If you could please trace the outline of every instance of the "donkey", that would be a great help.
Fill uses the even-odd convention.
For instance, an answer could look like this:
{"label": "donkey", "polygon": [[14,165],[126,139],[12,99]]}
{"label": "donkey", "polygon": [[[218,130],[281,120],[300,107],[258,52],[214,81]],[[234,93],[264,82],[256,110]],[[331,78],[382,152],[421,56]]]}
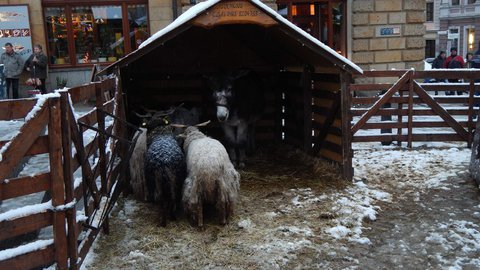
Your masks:
{"label": "donkey", "polygon": [[253,150],[255,146],[254,142],[255,132],[255,123],[261,116],[264,110],[265,104],[264,90],[261,79],[253,72],[248,70],[240,70],[238,71],[218,73],[208,77],[209,86],[213,92],[213,97],[216,108],[216,114],[217,118],[220,123],[224,133],[226,144],[231,162],[238,168],[243,168],[245,164],[246,150]]}

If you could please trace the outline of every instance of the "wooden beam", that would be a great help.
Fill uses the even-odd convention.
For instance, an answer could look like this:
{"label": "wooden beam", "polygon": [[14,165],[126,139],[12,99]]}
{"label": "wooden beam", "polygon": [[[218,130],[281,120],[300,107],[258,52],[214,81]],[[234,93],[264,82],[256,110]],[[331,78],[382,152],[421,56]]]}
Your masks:
{"label": "wooden beam", "polygon": [[37,99],[17,99],[13,100],[0,100],[0,120],[5,120],[7,121],[15,119],[23,118],[30,112],[37,102]]}
{"label": "wooden beam", "polygon": [[46,247],[29,253],[28,253],[17,256],[0,262],[0,269],[16,270],[31,269],[37,269],[37,267],[46,265],[50,265],[54,263],[54,245],[50,245]]}
{"label": "wooden beam", "polygon": [[0,241],[14,237],[31,232],[36,231],[49,226],[52,225],[52,212],[46,212],[31,214],[27,216],[9,220],[5,220],[0,223]]}
{"label": "wooden beam", "polygon": [[352,96],[348,89],[352,80],[351,74],[344,71],[340,74],[341,88],[341,117],[342,129],[341,133],[342,139],[342,171],[343,177],[350,181],[353,179],[354,171],[352,163],[353,156],[352,145],[352,138],[353,132],[351,132],[351,121],[352,117],[350,112]]}
{"label": "wooden beam", "polygon": [[470,80],[469,88],[469,92],[468,113],[468,120],[469,124],[468,131],[468,137],[467,146],[470,148],[472,144],[473,140],[473,127],[472,129],[473,123],[473,114],[474,98],[475,88],[475,84],[474,80]]}
{"label": "wooden beam", "polygon": [[408,112],[409,110],[408,119],[408,130],[407,135],[408,133],[408,138],[407,147],[412,148],[412,136],[413,130],[412,132],[413,122],[413,80],[410,76],[409,85],[409,93]]}

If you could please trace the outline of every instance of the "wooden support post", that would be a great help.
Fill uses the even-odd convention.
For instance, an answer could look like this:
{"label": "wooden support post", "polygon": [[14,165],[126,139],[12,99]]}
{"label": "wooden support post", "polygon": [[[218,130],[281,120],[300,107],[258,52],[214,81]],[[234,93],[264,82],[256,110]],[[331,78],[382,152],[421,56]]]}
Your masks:
{"label": "wooden support post", "polygon": [[303,115],[303,148],[306,153],[311,153],[312,149],[312,84],[311,71],[309,67],[305,65],[303,72],[303,104],[304,104],[303,109],[304,114]]}
{"label": "wooden support post", "polygon": [[[397,130],[397,137],[399,138],[397,141],[397,145],[400,146],[402,145],[402,141],[400,140],[402,133],[402,128],[401,128],[403,120],[403,116],[402,116],[401,112],[403,108],[403,103],[401,102],[398,103],[398,107],[397,122],[399,123],[399,127]],[[403,91],[399,91],[400,98],[403,98],[404,94]]]}
{"label": "wooden support post", "polygon": [[468,139],[467,146],[470,148],[472,146],[473,138],[473,113],[474,99],[475,85],[475,81],[472,79],[470,79],[469,90],[469,99],[468,106],[469,104],[468,113]]}
{"label": "wooden support post", "polygon": [[407,147],[412,148],[412,143],[413,129],[412,131],[413,125],[413,93],[414,95],[413,87],[414,89],[413,82],[413,77],[411,72],[409,78],[409,92],[408,111],[408,130],[407,134],[408,138]]}
{"label": "wooden support post", "polygon": [[[65,188],[65,194],[66,204],[71,203],[74,199],[74,186],[72,166],[72,145],[69,120],[70,122],[69,115],[70,105],[69,103],[68,92],[61,92],[60,106],[61,110],[61,122],[62,140],[63,162],[63,168]],[[70,259],[70,269],[75,270],[79,269],[77,264],[78,258],[78,251],[77,240],[78,236],[76,220],[76,210],[75,207],[67,209],[66,213],[68,229],[68,255]]]}
{"label": "wooden support post", "polygon": [[98,134],[99,144],[98,142],[99,158],[98,169],[100,169],[101,186],[100,191],[102,195],[107,195],[107,178],[106,176],[107,172],[106,149],[105,144],[106,146],[105,129],[105,115],[102,110],[103,110],[104,96],[103,94],[104,90],[101,83],[95,83],[96,105],[96,109],[98,128],[100,132]]}
{"label": "wooden support post", "polygon": [[[52,205],[54,208],[65,204],[65,198],[62,159],[62,143],[61,128],[60,99],[55,97],[48,100],[49,110],[50,114],[48,127],[49,149],[50,170],[51,180],[51,185]],[[53,211],[53,228],[55,251],[55,260],[57,264],[57,269],[68,269],[67,238],[65,225],[65,211]]]}
{"label": "wooden support post", "polygon": [[352,98],[349,89],[350,83],[352,79],[351,74],[346,72],[347,71],[342,71],[340,75],[341,89],[341,107],[342,129],[342,173],[343,177],[348,180],[352,180],[354,174],[352,162],[353,155],[352,144],[352,139],[353,133],[351,130],[351,114],[350,110],[351,106],[351,100]]}

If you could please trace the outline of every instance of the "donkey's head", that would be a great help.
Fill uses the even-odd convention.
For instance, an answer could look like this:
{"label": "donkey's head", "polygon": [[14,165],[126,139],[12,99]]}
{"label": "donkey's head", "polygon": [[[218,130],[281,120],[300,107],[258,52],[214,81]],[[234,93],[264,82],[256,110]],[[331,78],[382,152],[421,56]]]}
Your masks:
{"label": "donkey's head", "polygon": [[235,80],[247,74],[249,70],[242,70],[240,71],[224,73],[218,73],[211,76],[206,76],[209,82],[209,86],[212,91],[213,97],[214,103],[215,101],[217,119],[221,122],[228,121],[231,114],[232,105],[235,99]]}

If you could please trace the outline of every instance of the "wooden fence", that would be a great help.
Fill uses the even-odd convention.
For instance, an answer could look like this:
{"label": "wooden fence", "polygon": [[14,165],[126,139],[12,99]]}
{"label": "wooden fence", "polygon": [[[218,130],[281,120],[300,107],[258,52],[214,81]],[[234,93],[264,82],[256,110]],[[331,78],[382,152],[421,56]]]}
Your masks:
{"label": "wooden fence", "polygon": [[[0,101],[0,120],[24,119],[25,121],[18,134],[8,141],[0,141],[0,201],[15,200],[27,195],[47,191],[52,199],[48,202],[24,206],[20,209],[13,209],[0,214],[0,242],[53,226],[53,239],[37,240],[20,246],[0,251],[0,269],[27,269],[55,264],[58,269],[79,269],[100,228],[108,229],[108,220],[104,210],[110,205],[109,200],[118,193],[113,187],[120,186],[126,159],[124,149],[120,149],[121,145],[128,142],[121,137],[125,130],[123,124],[110,115],[124,115],[121,104],[121,95],[117,92],[114,78],[36,98]],[[21,177],[12,177],[12,172],[23,159],[41,154],[48,154],[49,164],[48,171]],[[92,109],[80,117],[73,108],[78,104],[83,104],[94,101]]]}
{"label": "wooden fence", "polygon": [[[437,70],[425,71],[403,70],[394,70],[390,71],[366,71],[363,75],[355,77],[356,83],[350,85],[349,89],[353,96],[350,112],[353,120],[351,130],[353,142],[380,142],[389,143],[395,141],[400,145],[405,141],[410,148],[413,142],[422,141],[464,141],[471,145],[475,126],[475,119],[478,114],[480,99],[475,93],[480,93],[480,70]],[[382,80],[387,82],[388,78],[396,83],[374,83]],[[440,82],[431,83],[431,78],[442,78]],[[459,82],[442,82],[446,80],[459,79]],[[453,91],[455,95],[445,95]],[[463,94],[457,96],[457,91]]]}

